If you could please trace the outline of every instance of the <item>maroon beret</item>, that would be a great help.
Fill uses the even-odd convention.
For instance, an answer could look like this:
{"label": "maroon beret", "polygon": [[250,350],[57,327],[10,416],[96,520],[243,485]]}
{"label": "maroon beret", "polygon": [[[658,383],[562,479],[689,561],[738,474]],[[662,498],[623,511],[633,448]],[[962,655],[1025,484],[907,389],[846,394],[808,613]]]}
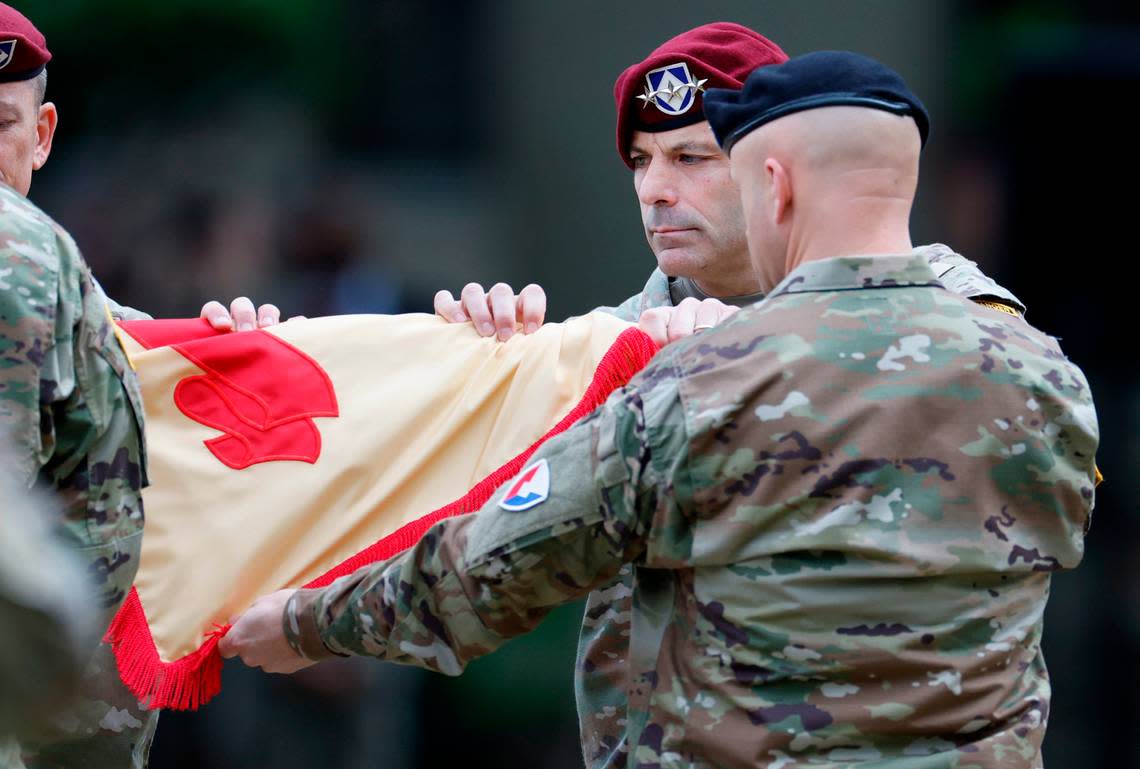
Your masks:
{"label": "maroon beret", "polygon": [[634,130],[660,133],[704,121],[702,93],[708,88],[716,87],[739,90],[750,73],[760,66],[783,63],[789,58],[776,44],[754,31],[735,23],[715,22],[685,32],[669,40],[653,51],[646,59],[627,68],[616,81],[614,91],[617,113],[617,149],[624,163],[632,168],[627,148]]}
{"label": "maroon beret", "polygon": [[51,57],[44,35],[22,14],[7,4],[0,3],[0,82],[27,80],[35,77],[41,73]]}

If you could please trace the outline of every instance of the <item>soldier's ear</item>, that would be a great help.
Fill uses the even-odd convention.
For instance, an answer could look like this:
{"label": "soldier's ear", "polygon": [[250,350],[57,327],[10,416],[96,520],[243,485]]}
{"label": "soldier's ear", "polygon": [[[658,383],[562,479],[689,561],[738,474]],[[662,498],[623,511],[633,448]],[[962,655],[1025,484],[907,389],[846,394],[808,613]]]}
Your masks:
{"label": "soldier's ear", "polygon": [[52,143],[58,122],[58,113],[53,102],[44,102],[39,108],[36,127],[37,137],[36,146],[33,155],[33,170],[39,170],[46,163],[51,151]]}
{"label": "soldier's ear", "polygon": [[789,176],[780,162],[774,158],[768,158],[765,162],[765,171],[768,179],[770,194],[770,216],[775,224],[782,225],[790,214],[792,203],[792,190]]}

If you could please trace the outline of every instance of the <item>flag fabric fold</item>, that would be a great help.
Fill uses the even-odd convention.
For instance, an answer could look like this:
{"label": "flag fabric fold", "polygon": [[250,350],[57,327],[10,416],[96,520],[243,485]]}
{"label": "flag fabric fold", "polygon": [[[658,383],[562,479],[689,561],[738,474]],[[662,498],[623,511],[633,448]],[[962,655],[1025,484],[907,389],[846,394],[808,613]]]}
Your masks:
{"label": "flag fabric fold", "polygon": [[144,494],[147,524],[136,583],[107,631],[125,685],[152,708],[195,709],[220,691],[221,660],[215,648],[229,621],[259,596],[285,587],[315,587],[406,550],[438,520],[478,509],[498,486],[516,475],[537,447],[594,409],[649,361],[657,345],[629,324],[597,312],[502,342],[478,337],[469,324],[448,324],[431,315],[343,316],[296,321],[257,331],[218,335],[201,320],[123,322],[123,341],[142,384],[151,485]]}

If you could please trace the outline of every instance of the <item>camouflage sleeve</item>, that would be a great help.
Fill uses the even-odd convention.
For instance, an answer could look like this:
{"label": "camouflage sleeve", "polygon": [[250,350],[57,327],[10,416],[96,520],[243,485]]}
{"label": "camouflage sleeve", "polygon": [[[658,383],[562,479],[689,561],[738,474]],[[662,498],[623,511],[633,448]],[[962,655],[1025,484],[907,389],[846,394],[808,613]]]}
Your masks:
{"label": "camouflage sleeve", "polygon": [[[24,487],[32,484],[39,470],[53,454],[53,438],[42,430],[46,416],[41,414],[41,392],[45,367],[68,381],[74,381],[74,372],[69,364],[59,368],[60,357],[55,354],[57,329],[67,319],[58,317],[58,310],[71,297],[61,296],[60,265],[55,237],[47,238],[34,226],[37,222],[7,217],[0,221],[0,430],[5,431],[13,446],[12,463],[15,468],[14,476]],[[50,427],[50,415],[45,422]]]}
{"label": "camouflage sleeve", "polygon": [[639,320],[642,310],[643,298],[643,294],[635,294],[616,306],[600,306],[593,309],[592,312],[601,312],[609,314],[626,321],[635,323]]}
{"label": "camouflage sleeve", "polygon": [[653,530],[674,531],[680,501],[670,485],[677,463],[686,463],[688,442],[672,369],[656,362],[625,389],[614,394],[602,408],[541,448],[527,467],[546,462],[549,474],[549,496],[523,512],[511,512],[499,504],[510,483],[499,489],[479,512],[438,523],[410,550],[392,561],[355,572],[322,589],[301,591],[282,621],[294,626],[302,654],[314,660],[334,654],[368,655],[456,674],[474,657],[489,653],[510,638],[529,631],[555,606],[575,599],[614,578],[624,561],[637,561],[654,541]]}
{"label": "camouflage sleeve", "polygon": [[1020,314],[1024,314],[1027,308],[1016,296],[989,277],[975,263],[942,244],[933,244],[919,249],[924,255],[939,279],[947,289],[962,296],[979,301],[989,300],[1013,308]]}

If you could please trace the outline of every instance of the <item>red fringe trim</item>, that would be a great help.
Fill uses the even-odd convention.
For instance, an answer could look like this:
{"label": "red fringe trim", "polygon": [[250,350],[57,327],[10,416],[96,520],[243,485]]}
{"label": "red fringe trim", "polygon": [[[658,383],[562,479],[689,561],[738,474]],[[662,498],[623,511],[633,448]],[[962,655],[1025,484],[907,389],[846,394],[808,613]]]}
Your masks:
{"label": "red fringe trim", "polygon": [[132,587],[126,599],[113,619],[103,640],[112,646],[121,679],[130,691],[149,709],[195,710],[220,692],[223,660],[216,649],[219,639],[229,629],[229,625],[217,627],[197,650],[173,662],[162,662],[155,646],[146,616],[136,590]]}
{"label": "red fringe trim", "polygon": [[[441,520],[478,510],[502,484],[517,475],[534,452],[550,438],[561,433],[602,404],[613,391],[623,386],[648,363],[659,348],[650,337],[635,327],[621,333],[601,360],[590,384],[579,403],[555,426],[534,444],[483,479],[464,496],[404,526],[342,562],[303,586],[307,588],[321,587],[362,567],[383,561],[413,546],[429,528]],[[216,648],[219,640],[229,629],[230,625],[217,625],[195,652],[170,662],[162,661],[155,646],[144,609],[133,586],[109,627],[103,640],[112,646],[121,678],[130,691],[151,709],[195,710],[220,692],[223,661]]]}

